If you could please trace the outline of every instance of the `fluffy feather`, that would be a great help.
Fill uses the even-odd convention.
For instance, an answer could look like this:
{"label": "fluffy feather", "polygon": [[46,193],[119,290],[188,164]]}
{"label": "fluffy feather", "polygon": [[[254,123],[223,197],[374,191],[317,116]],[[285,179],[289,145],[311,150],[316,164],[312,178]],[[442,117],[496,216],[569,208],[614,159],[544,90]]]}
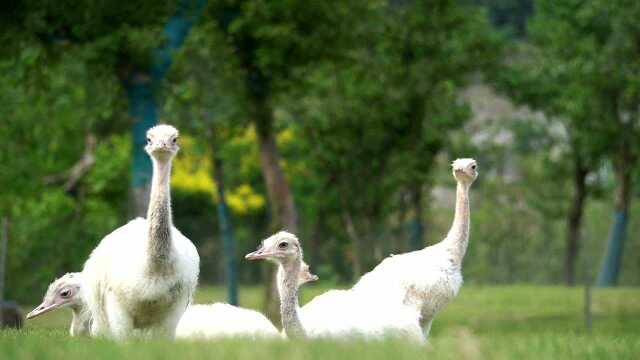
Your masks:
{"label": "fluffy feather", "polygon": [[281,337],[275,326],[262,314],[256,311],[242,308],[223,303],[216,303],[205,305],[193,305],[188,307],[181,319],[176,330],[176,337],[184,339],[208,339],[226,337],[274,338]]}
{"label": "fluffy feather", "polygon": [[278,264],[278,286],[280,297],[283,326],[288,336],[305,337],[326,337],[344,339],[358,337],[368,339],[377,339],[389,336],[395,336],[420,342],[425,341],[419,323],[419,313],[411,308],[399,306],[381,306],[374,297],[370,299],[359,297],[351,290],[331,290],[315,298],[308,304],[300,309],[297,304],[297,293],[299,285],[299,272],[302,267],[302,248],[296,235],[281,231],[264,240],[258,250],[245,256],[250,260],[270,260]]}
{"label": "fluffy feather", "polygon": [[[437,313],[457,295],[463,281],[461,272],[462,260],[466,251],[469,234],[469,188],[478,175],[477,162],[472,159],[458,159],[452,163],[452,173],[457,182],[455,215],[451,228],[444,240],[437,244],[420,250],[388,257],[370,272],[366,274],[349,290],[334,290],[326,292],[299,309],[298,314],[307,336],[315,337],[319,336],[342,337],[355,334],[369,338],[392,334],[397,334],[421,342],[429,334],[433,320]],[[285,232],[283,237],[289,236]]]}
{"label": "fluffy feather", "polygon": [[[150,259],[145,255],[148,250],[147,243],[148,223],[145,219],[137,218],[107,235],[94,250],[85,264],[82,274],[88,308],[95,318],[92,327],[92,335],[108,335],[120,338],[127,336],[132,329],[135,334],[161,334],[172,336],[179,319],[189,303],[197,284],[197,275],[199,271],[199,257],[195,246],[176,227],[172,228],[172,245],[170,262],[174,271],[166,274],[149,275],[148,270]],[[159,315],[155,323],[137,323],[138,319],[143,317],[150,311]]]}

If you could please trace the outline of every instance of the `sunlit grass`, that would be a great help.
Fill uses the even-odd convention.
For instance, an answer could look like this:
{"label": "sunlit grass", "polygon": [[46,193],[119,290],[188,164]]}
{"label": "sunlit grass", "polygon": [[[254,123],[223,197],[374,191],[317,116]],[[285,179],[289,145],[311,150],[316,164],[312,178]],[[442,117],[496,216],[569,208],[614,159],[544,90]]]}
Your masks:
{"label": "sunlit grass", "polygon": [[[577,288],[523,286],[483,287],[465,285],[459,296],[435,321],[428,346],[422,347],[395,341],[369,343],[338,341],[252,341],[240,339],[210,342],[132,341],[120,344],[109,341],[84,338],[70,338],[66,332],[69,314],[61,312],[30,321],[23,331],[6,331],[0,335],[1,359],[106,359],[117,358],[154,359],[207,359],[222,358],[245,359],[430,359],[496,359],[637,358],[640,353],[640,289],[595,289],[593,296],[593,329],[589,334],[584,327],[583,303],[583,289]],[[263,292],[261,287],[242,287],[240,294],[241,304],[246,307],[260,309]],[[199,290],[195,302],[224,301],[224,289],[219,287],[210,287]],[[323,286],[307,286],[302,296],[303,303],[324,290]]]}

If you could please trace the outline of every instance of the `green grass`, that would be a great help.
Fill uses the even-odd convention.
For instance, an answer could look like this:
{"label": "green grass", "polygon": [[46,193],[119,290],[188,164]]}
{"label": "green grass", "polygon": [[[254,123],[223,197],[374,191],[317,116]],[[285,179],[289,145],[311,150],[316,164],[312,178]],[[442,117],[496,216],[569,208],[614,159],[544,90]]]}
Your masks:
{"label": "green grass", "polygon": [[[0,359],[106,359],[119,358],[152,359],[209,359],[222,358],[245,359],[436,359],[581,359],[640,358],[640,289],[596,289],[593,296],[593,330],[591,334],[585,332],[583,314],[583,292],[581,288],[543,287],[528,286],[482,287],[466,285],[458,297],[436,318],[430,338],[430,346],[422,347],[395,341],[376,342],[316,341],[251,341],[239,339],[212,342],[131,341],[121,344],[102,339],[70,338],[67,334],[69,314],[65,311],[30,321],[22,331],[5,331],[0,334]],[[262,288],[246,287],[241,290],[241,302],[244,307],[260,308]],[[223,288],[204,288],[196,295],[196,303],[224,300]],[[324,290],[321,286],[307,286],[302,295],[303,303]]]}

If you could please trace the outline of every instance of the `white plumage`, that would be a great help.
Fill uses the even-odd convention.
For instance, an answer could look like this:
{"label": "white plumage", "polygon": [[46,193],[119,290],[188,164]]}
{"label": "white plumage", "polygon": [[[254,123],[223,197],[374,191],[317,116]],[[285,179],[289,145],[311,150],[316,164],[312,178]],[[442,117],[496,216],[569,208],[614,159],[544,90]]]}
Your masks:
{"label": "white plumage", "polygon": [[[189,305],[180,320],[176,329],[176,337],[183,339],[207,339],[238,336],[256,338],[280,338],[279,332],[267,318],[259,312],[222,303],[205,305]],[[93,319],[85,300],[82,278],[82,273],[69,273],[51,283],[45,295],[41,304],[28,314],[27,320],[58,309],[71,308],[73,315],[70,330],[71,336],[89,335]]]}
{"label": "white plumage", "polygon": [[[434,316],[456,296],[462,284],[461,267],[469,236],[469,188],[478,175],[476,162],[472,159],[458,159],[452,163],[454,177],[457,181],[456,209],[453,224],[448,234],[442,242],[424,249],[387,258],[363,277],[350,290],[332,290],[318,296],[301,308],[296,308],[295,317],[289,317],[294,324],[296,316],[307,337],[332,337],[359,336],[367,338],[378,338],[388,335],[401,336],[421,343],[429,333]],[[250,259],[266,258],[279,263],[279,272],[291,271],[290,259],[296,256],[302,257],[302,251],[296,254],[292,251],[284,252],[276,246],[282,242],[298,244],[297,238],[291,234],[282,231],[263,241],[261,249],[246,256]]]}
{"label": "white plumage", "polygon": [[458,159],[452,163],[452,171],[457,183],[455,216],[447,237],[439,243],[420,250],[389,257],[384,260],[370,272],[364,275],[353,288],[354,296],[361,298],[374,297],[381,305],[400,306],[418,311],[425,334],[428,336],[434,316],[456,296],[463,282],[461,268],[468,242],[470,221],[469,188],[478,175],[477,162],[472,159]]}
{"label": "white plumage", "polygon": [[316,338],[330,338],[347,339],[351,338],[380,339],[387,337],[396,337],[419,343],[424,342],[424,336],[419,321],[420,317],[418,312],[410,308],[398,306],[382,306],[381,302],[374,298],[364,299],[356,294],[351,290],[330,290],[316,297],[299,309],[300,319],[309,337]]}
{"label": "white plumage", "polygon": [[299,285],[295,280],[302,266],[302,249],[295,235],[282,231],[263,241],[259,250],[245,256],[249,260],[265,259],[274,261],[279,265],[278,274],[282,321],[284,329],[288,337],[326,337],[344,339],[359,337],[367,339],[378,339],[389,336],[396,336],[419,342],[423,341],[422,329],[419,324],[419,314],[411,308],[399,307],[380,308],[374,299],[364,299],[353,296],[352,290],[331,290],[315,298],[301,309],[298,305],[297,293]]}
{"label": "white plumage", "polygon": [[101,335],[121,339],[134,335],[157,335],[173,337],[178,322],[190,301],[197,284],[199,269],[199,256],[193,244],[172,225],[170,201],[170,177],[172,160],[179,148],[177,144],[178,131],[169,125],[159,125],[147,131],[147,145],[145,149],[152,159],[153,174],[147,219],[135,219],[106,236],[94,250],[85,264],[82,274],[87,306],[93,318],[91,333],[95,336]]}
{"label": "white plumage", "polygon": [[274,338],[279,338],[280,334],[275,326],[262,314],[254,310],[246,309],[223,303],[216,303],[205,305],[192,305],[188,307],[180,321],[176,330],[176,337],[184,339],[208,339],[226,337]]}
{"label": "white plumage", "polygon": [[195,246],[173,226],[172,231],[172,257],[173,271],[169,273],[148,274],[149,258],[145,256],[147,252],[147,241],[148,223],[145,219],[137,218],[106,236],[91,254],[84,267],[82,274],[88,308],[93,315],[92,335],[105,335],[120,339],[130,335],[160,334],[172,337],[177,324],[190,301],[197,284],[197,275],[199,271],[199,257]]}
{"label": "white plumage", "polygon": [[[192,305],[187,308],[177,327],[176,337],[191,339],[210,339],[224,337],[238,337],[267,338],[286,337],[286,335],[281,335],[273,324],[262,314],[256,311],[239,307],[224,303],[216,303],[204,305]],[[298,286],[318,280],[318,276],[310,272],[308,265],[303,262],[298,277]]]}

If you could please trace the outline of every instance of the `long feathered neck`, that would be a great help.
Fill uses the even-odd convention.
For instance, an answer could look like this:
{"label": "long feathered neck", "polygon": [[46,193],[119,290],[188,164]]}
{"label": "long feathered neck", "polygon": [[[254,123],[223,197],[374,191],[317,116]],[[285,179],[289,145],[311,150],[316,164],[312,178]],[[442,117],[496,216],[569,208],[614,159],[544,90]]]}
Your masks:
{"label": "long feathered neck", "polygon": [[458,180],[456,192],[456,200],[454,220],[447,236],[443,241],[448,250],[451,252],[453,259],[455,265],[460,266],[465,255],[468,243],[470,223],[470,211],[469,192],[470,184],[459,181]]}
{"label": "long feathered neck", "polygon": [[152,157],[153,167],[153,173],[149,206],[147,214],[148,230],[149,250],[152,272],[156,272],[161,270],[168,263],[171,246],[171,235],[172,223],[170,194],[171,159],[165,160],[159,160]]}
{"label": "long feathered neck", "polygon": [[71,307],[72,313],[72,319],[70,329],[70,336],[88,335],[90,331],[91,323],[92,319],[86,305],[81,306],[77,305]]}
{"label": "long feathered neck", "polygon": [[285,332],[289,338],[303,338],[307,336],[299,318],[298,311],[299,306],[298,299],[298,281],[301,265],[301,261],[292,261],[285,263],[281,263],[278,272],[278,279],[279,281],[278,288],[280,299],[280,307],[282,323]]}

